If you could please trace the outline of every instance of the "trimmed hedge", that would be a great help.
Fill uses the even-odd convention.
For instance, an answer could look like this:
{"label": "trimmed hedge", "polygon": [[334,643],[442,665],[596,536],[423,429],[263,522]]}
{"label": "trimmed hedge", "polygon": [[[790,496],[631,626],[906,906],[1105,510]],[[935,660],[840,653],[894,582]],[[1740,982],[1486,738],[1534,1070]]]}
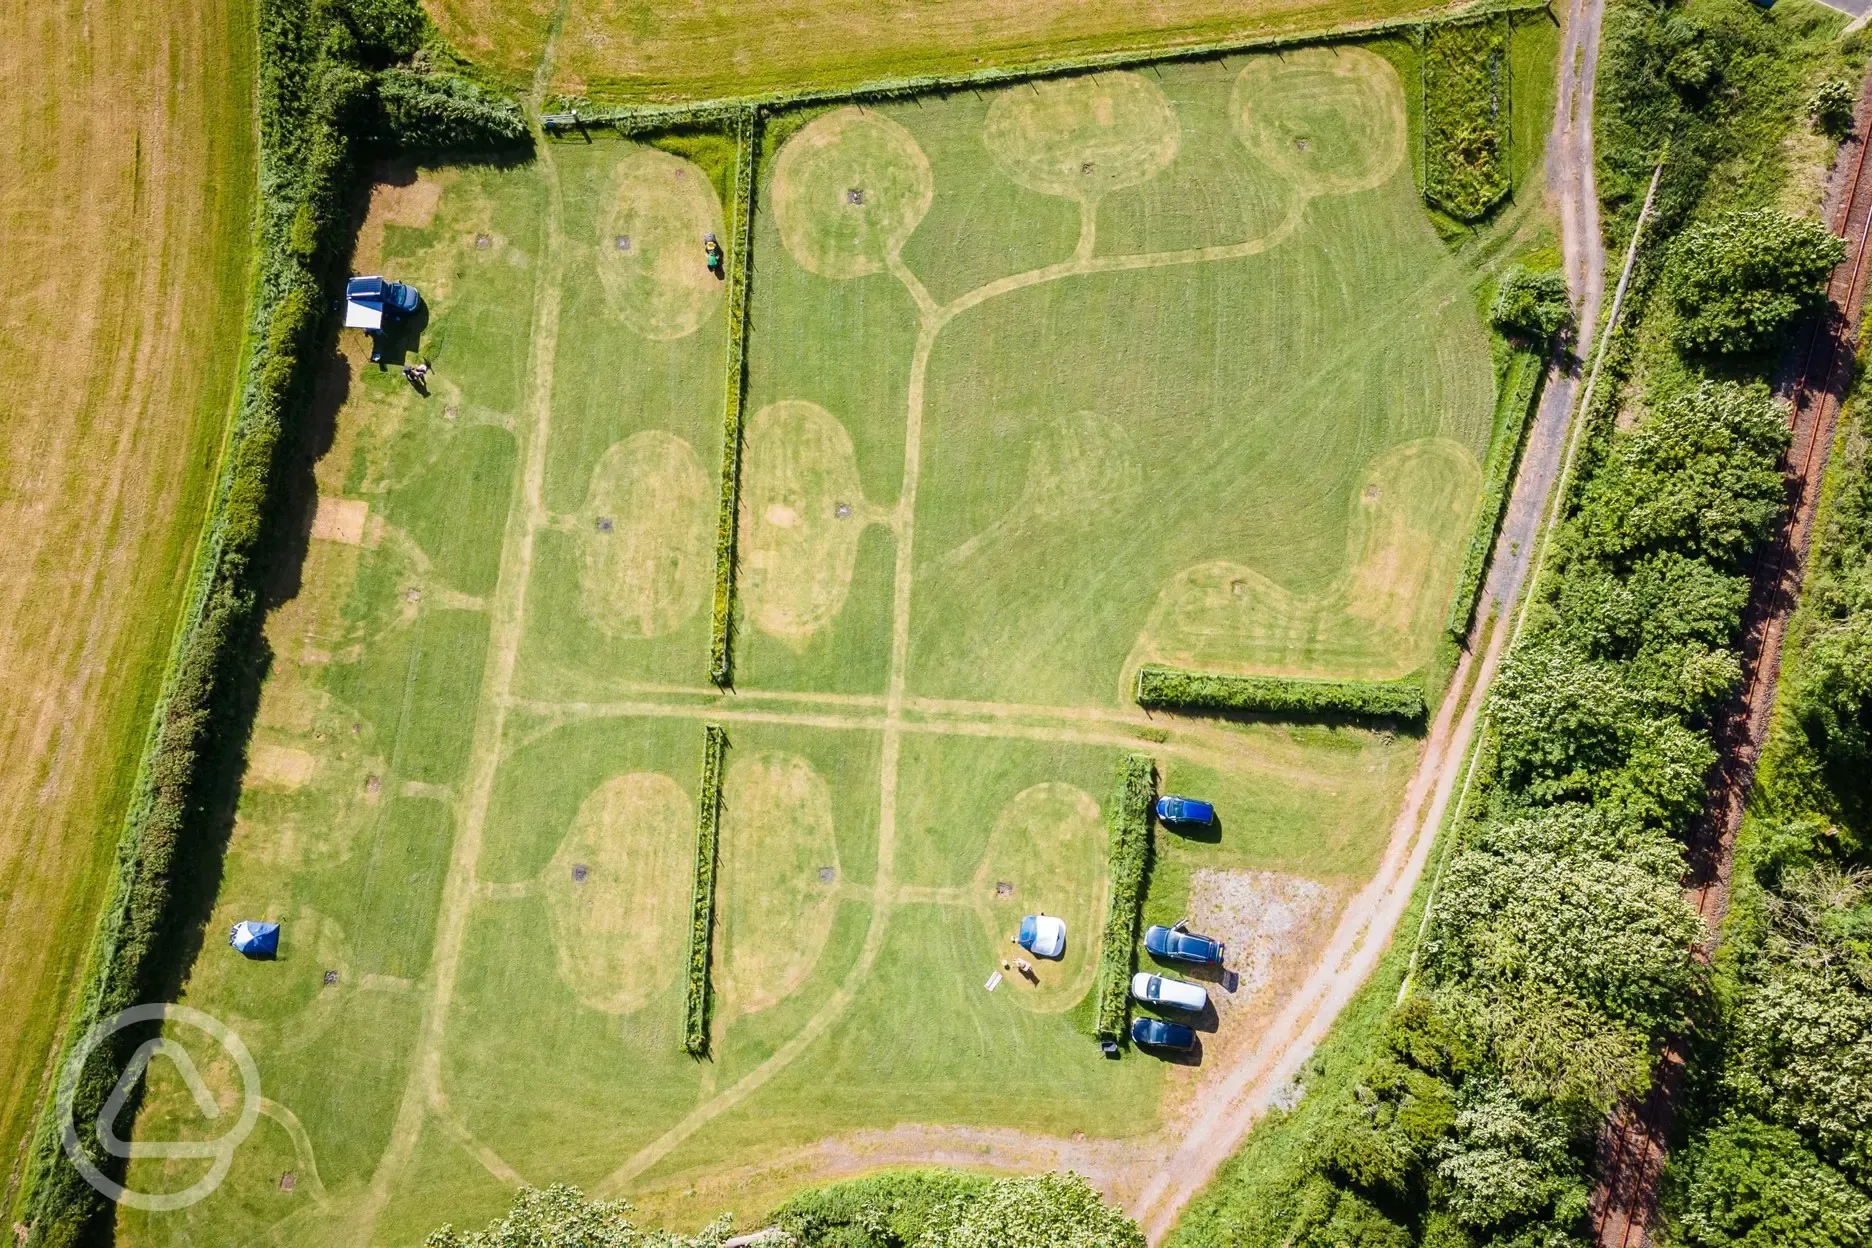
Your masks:
{"label": "trimmed hedge", "polygon": [[710,993],[709,977],[716,893],[722,777],[721,768],[726,739],[720,724],[707,723],[704,734],[704,752],[699,793],[689,947],[689,970],[685,1012],[683,1049],[698,1057],[707,1052]]}
{"label": "trimmed hedge", "polygon": [[1136,692],[1138,704],[1148,707],[1231,710],[1280,714],[1343,716],[1422,723],[1429,710],[1421,684],[1409,680],[1393,682],[1337,681],[1205,673],[1147,664],[1139,669]]}
{"label": "trimmed hedge", "polygon": [[1511,19],[1498,13],[1478,20],[1464,14],[1465,19],[1426,27],[1423,40],[1425,176],[1425,198],[1458,220],[1475,221],[1486,215],[1510,190],[1511,94],[1509,81]]}
{"label": "trimmed hedge", "polygon": [[1446,633],[1459,645],[1466,641],[1483,585],[1488,560],[1500,530],[1514,474],[1543,387],[1546,371],[1544,357],[1529,351],[1517,351],[1510,361],[1502,403],[1497,413],[1478,517],[1464,556],[1446,622]]}
{"label": "trimmed hedge", "polygon": [[728,289],[726,367],[724,391],[724,416],[714,590],[710,643],[710,680],[723,688],[732,683],[732,620],[743,410],[746,385],[746,309],[752,257],[751,236],[755,195],[754,164],[759,137],[760,116],[756,109],[741,110],[734,124],[738,145],[733,196],[729,208]]}
{"label": "trimmed hedge", "polygon": [[[240,771],[259,668],[262,566],[274,519],[275,464],[283,433],[307,403],[330,327],[327,311],[340,284],[355,169],[364,151],[419,147],[512,146],[525,137],[512,123],[519,113],[466,81],[402,69],[430,30],[417,0],[260,0],[258,15],[259,198],[255,226],[256,261],[240,394],[189,588],[117,846],[115,865],[60,1060],[61,1071],[72,1046],[109,1015],[174,992],[176,950],[189,940],[183,882],[217,859],[227,790]],[[65,1248],[107,1231],[113,1208],[63,1157],[56,1088],[50,1088],[36,1131],[19,1202],[31,1248]],[[93,1052],[73,1090],[73,1117],[94,1122],[144,1032],[120,1032]],[[87,1140],[87,1152],[106,1174],[120,1174],[122,1165]]]}
{"label": "trimmed hedge", "polygon": [[1135,968],[1138,926],[1151,858],[1151,810],[1155,795],[1155,767],[1150,755],[1132,754],[1119,761],[1108,807],[1110,898],[1101,951],[1095,1034],[1100,1042],[1127,1043],[1130,1007],[1129,982]]}

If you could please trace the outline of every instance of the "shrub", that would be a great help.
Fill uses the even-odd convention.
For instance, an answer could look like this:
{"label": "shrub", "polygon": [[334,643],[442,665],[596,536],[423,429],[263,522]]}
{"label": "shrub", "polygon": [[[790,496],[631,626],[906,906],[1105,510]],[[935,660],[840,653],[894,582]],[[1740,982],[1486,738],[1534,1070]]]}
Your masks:
{"label": "shrub", "polygon": [[1557,270],[1530,271],[1517,264],[1505,275],[1491,310],[1491,323],[1502,333],[1542,347],[1571,323],[1572,311],[1564,275]]}
{"label": "shrub", "polygon": [[1110,897],[1101,950],[1095,1032],[1101,1043],[1124,1043],[1128,1040],[1129,982],[1135,967],[1138,924],[1151,860],[1151,809],[1155,795],[1154,763],[1148,755],[1132,754],[1119,761],[1108,809]]}
{"label": "shrub", "polygon": [[1695,1143],[1681,1163],[1687,1177],[1679,1226],[1683,1241],[1700,1248],[1844,1248],[1872,1240],[1872,1203],[1840,1174],[1809,1151],[1795,1132],[1771,1126],[1745,1115],[1722,1124]]}
{"label": "shrub", "polygon": [[1384,682],[1340,681],[1245,676],[1197,672],[1147,664],[1139,669],[1136,694],[1140,706],[1153,707],[1243,711],[1307,717],[1336,716],[1420,723],[1427,717],[1427,703],[1421,685],[1413,681]]}
{"label": "shrub", "polygon": [[378,75],[377,94],[383,120],[380,141],[407,151],[483,150],[523,144],[529,134],[524,116],[514,101],[493,95],[472,81],[452,74],[418,72],[409,68],[391,67]]}
{"label": "shrub", "polygon": [[703,760],[699,790],[689,946],[689,964],[684,1027],[684,1049],[697,1057],[707,1051],[710,995],[710,966],[715,907],[722,777],[721,767],[726,738],[720,724],[705,724]]}
{"label": "shrub", "polygon": [[1745,354],[1776,346],[1794,325],[1824,307],[1823,285],[1829,272],[1845,257],[1845,245],[1819,221],[1768,209],[1737,211],[1686,231],[1673,250],[1667,277],[1679,317],[1672,336],[1681,350],[1712,355]]}
{"label": "shrub", "polygon": [[1426,153],[1425,194],[1431,201],[1460,220],[1473,221],[1485,216],[1509,191],[1509,93],[1505,79],[1509,36],[1506,20],[1492,16],[1473,23],[1435,25],[1425,36],[1424,52]]}
{"label": "shrub", "polygon": [[1819,131],[1833,137],[1841,137],[1850,131],[1854,118],[1856,92],[1853,84],[1843,79],[1831,78],[1824,81],[1817,87],[1809,104],[1809,114]]}

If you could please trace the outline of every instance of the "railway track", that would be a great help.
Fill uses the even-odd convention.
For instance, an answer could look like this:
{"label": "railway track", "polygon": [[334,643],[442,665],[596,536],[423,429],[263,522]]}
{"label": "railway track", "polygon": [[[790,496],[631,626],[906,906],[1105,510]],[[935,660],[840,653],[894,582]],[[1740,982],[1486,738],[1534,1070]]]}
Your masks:
{"label": "railway track", "polygon": [[[1686,895],[1705,922],[1707,935],[1698,953],[1706,962],[1713,956],[1729,899],[1733,850],[1774,704],[1786,623],[1796,606],[1824,468],[1852,368],[1868,280],[1872,280],[1872,184],[1866,135],[1872,124],[1872,76],[1862,90],[1853,135],[1843,143],[1836,161],[1837,180],[1830,225],[1848,242],[1848,255],[1829,277],[1827,311],[1792,357],[1783,394],[1790,402],[1792,441],[1784,463],[1789,507],[1776,537],[1754,557],[1741,651],[1744,685],[1715,727],[1719,758],[1706,809],[1689,844]],[[1685,1047],[1674,1043],[1662,1057],[1647,1098],[1613,1113],[1597,1146],[1599,1183],[1589,1210],[1594,1240],[1603,1248],[1646,1248],[1675,1107],[1685,1068]]]}

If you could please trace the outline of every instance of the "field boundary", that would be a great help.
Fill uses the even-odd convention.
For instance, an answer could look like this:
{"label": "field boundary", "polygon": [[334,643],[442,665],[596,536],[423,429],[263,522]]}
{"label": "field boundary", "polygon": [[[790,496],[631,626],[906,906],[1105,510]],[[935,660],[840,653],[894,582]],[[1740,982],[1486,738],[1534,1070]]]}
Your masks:
{"label": "field boundary", "polygon": [[[1518,349],[1510,361],[1509,370],[1520,375],[1505,391],[1494,422],[1479,514],[1463,558],[1445,629],[1450,639],[1460,645],[1467,641],[1495,542],[1504,518],[1511,486],[1543,391],[1548,370],[1546,354]],[[1514,419],[1513,429],[1503,427],[1505,418]]]}
{"label": "field boundary", "polygon": [[732,633],[743,417],[747,375],[746,361],[747,301],[752,265],[752,238],[755,197],[755,164],[760,132],[760,110],[748,107],[734,117],[731,124],[737,143],[735,183],[731,205],[724,396],[723,439],[710,645],[710,679],[719,687],[732,684]]}
{"label": "field boundary", "polygon": [[1127,1041],[1130,1007],[1129,982],[1136,966],[1137,932],[1152,854],[1151,809],[1155,787],[1155,762],[1149,754],[1136,753],[1123,756],[1117,766],[1108,810],[1110,891],[1100,957],[1095,1036],[1108,1054],[1115,1054]]}
{"label": "field boundary", "polygon": [[1286,716],[1366,719],[1422,725],[1429,711],[1422,683],[1412,679],[1384,682],[1239,675],[1196,671],[1146,663],[1137,671],[1136,700],[1140,706],[1149,708],[1252,712]]}
{"label": "field boundary", "polygon": [[719,829],[722,787],[722,761],[726,743],[725,731],[719,723],[710,722],[704,725],[704,746],[697,809],[697,832],[695,849],[683,1048],[694,1057],[707,1053],[710,997],[710,975],[719,855]]}
{"label": "field boundary", "polygon": [[1081,73],[1132,68],[1177,61],[1199,61],[1237,54],[1362,41],[1449,25],[1465,25],[1503,15],[1510,17],[1551,11],[1547,0],[1518,0],[1503,4],[1486,3],[1446,13],[1351,24],[1307,32],[1217,40],[1193,44],[1158,44],[1128,50],[1038,61],[1019,66],[988,67],[959,74],[933,74],[871,80],[845,87],[770,92],[665,105],[623,105],[579,115],[581,124],[609,127],[626,136],[671,126],[724,121],[740,110],[776,111],[795,107],[888,100],[998,86]]}

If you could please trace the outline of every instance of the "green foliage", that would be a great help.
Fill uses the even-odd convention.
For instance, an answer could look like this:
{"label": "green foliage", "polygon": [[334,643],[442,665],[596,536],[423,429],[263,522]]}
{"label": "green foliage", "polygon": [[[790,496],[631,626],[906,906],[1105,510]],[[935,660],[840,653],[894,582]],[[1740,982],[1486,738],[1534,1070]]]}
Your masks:
{"label": "green foliage", "polygon": [[924,1169],[888,1173],[799,1193],[775,1211],[775,1223],[803,1248],[1143,1248],[1146,1242],[1135,1222],[1104,1202],[1086,1180],[1069,1172],[996,1180],[953,1171]]}
{"label": "green foliage", "polygon": [[1414,681],[1383,682],[1318,680],[1205,673],[1145,664],[1138,671],[1136,694],[1139,705],[1150,707],[1246,711],[1299,716],[1338,716],[1421,723],[1428,713],[1422,685]]}
{"label": "green foliage", "polygon": [[1799,669],[1789,682],[1794,720],[1802,731],[1807,751],[1827,779],[1831,809],[1862,820],[1872,789],[1872,472],[1868,472],[1866,440],[1856,422],[1840,441],[1838,488],[1826,515],[1809,578],[1804,612],[1810,622]]}
{"label": "green foliage", "polygon": [[1478,517],[1465,552],[1445,627],[1450,638],[1461,645],[1467,638],[1482,589],[1489,556],[1498,535],[1526,433],[1537,410],[1545,376],[1545,357],[1530,351],[1516,351],[1510,360],[1497,404]]}
{"label": "green foliage", "polygon": [[1129,982],[1135,966],[1139,918],[1146,889],[1151,858],[1151,813],[1155,795],[1155,766],[1149,755],[1133,754],[1119,760],[1112,795],[1107,807],[1110,884],[1108,910],[1101,947],[1095,1032],[1101,1042],[1127,1043],[1130,1005]]}
{"label": "green foliage", "polygon": [[710,967],[715,914],[722,780],[722,760],[726,742],[724,730],[716,723],[705,724],[703,758],[697,808],[697,825],[689,941],[689,967],[686,993],[683,1048],[692,1055],[701,1056],[708,1048],[710,989]]}
{"label": "green foliage", "polygon": [[1471,23],[1446,23],[1428,27],[1424,37],[1426,198],[1450,215],[1464,221],[1477,221],[1495,207],[1510,189],[1510,93],[1507,82],[1510,30],[1506,19],[1494,15]]}
{"label": "green foliage", "polygon": [[1677,1229],[1684,1243],[1704,1248],[1841,1248],[1872,1240],[1872,1202],[1834,1169],[1814,1156],[1797,1133],[1742,1116],[1729,1120],[1697,1140],[1678,1165],[1686,1174]]}
{"label": "green foliage", "polygon": [[528,134],[526,121],[518,105],[461,76],[442,73],[426,73],[395,65],[382,71],[377,78],[377,93],[383,121],[382,141],[403,150],[417,152],[481,150],[525,144]]}
{"label": "green foliage", "polygon": [[[80,999],[68,1035],[80,1037],[98,1020],[148,998],[168,978],[171,943],[179,938],[175,888],[192,859],[214,855],[212,795],[247,737],[247,694],[260,620],[260,562],[271,532],[276,450],[306,399],[317,366],[340,234],[348,222],[346,192],[361,152],[380,136],[395,141],[382,122],[379,70],[415,53],[430,27],[417,0],[264,0],[259,7],[260,206],[250,347],[235,420],[166,682],[153,714]],[[64,1160],[50,1098],[35,1139],[22,1203],[33,1247],[77,1243],[109,1210],[102,1197]],[[121,1035],[92,1053],[72,1098],[77,1121],[94,1120],[134,1048]],[[119,1163],[99,1155],[107,1173]]]}
{"label": "green foliage", "polygon": [[[666,1232],[639,1230],[631,1220],[632,1208],[627,1202],[588,1201],[579,1189],[566,1185],[555,1185],[545,1189],[521,1187],[510,1211],[479,1231],[465,1235],[446,1225],[427,1237],[424,1248],[717,1248],[729,1235],[729,1221],[725,1218],[695,1236],[677,1236]],[[768,1241],[784,1248],[784,1241]]]}
{"label": "green foliage", "polygon": [[1853,83],[1839,78],[1829,78],[1819,84],[1809,102],[1809,114],[1819,131],[1831,137],[1842,137],[1851,130],[1856,102],[1856,89]]}
{"label": "green foliage", "polygon": [[1491,324],[1502,333],[1542,347],[1571,324],[1572,312],[1564,274],[1557,270],[1531,271],[1517,264],[1504,277],[1490,312]]}
{"label": "green foliage", "polygon": [[737,128],[731,124],[725,128],[698,126],[683,127],[649,137],[649,145],[689,161],[701,169],[714,188],[726,215],[731,215],[736,207],[736,181],[741,151]]}
{"label": "green foliage", "polygon": [[723,688],[732,683],[732,648],[731,625],[733,603],[743,416],[747,381],[746,350],[748,289],[752,260],[751,242],[755,194],[754,162],[760,139],[760,116],[756,110],[746,110],[736,122],[735,192],[729,206],[727,337],[724,422],[710,643],[710,679]]}
{"label": "green foliage", "polygon": [[1845,256],[1845,244],[1819,221],[1767,209],[1734,212],[1687,230],[1674,247],[1667,276],[1679,317],[1672,336],[1684,351],[1721,355],[1750,353],[1777,346],[1795,324],[1817,313],[1823,305],[1825,277]]}

